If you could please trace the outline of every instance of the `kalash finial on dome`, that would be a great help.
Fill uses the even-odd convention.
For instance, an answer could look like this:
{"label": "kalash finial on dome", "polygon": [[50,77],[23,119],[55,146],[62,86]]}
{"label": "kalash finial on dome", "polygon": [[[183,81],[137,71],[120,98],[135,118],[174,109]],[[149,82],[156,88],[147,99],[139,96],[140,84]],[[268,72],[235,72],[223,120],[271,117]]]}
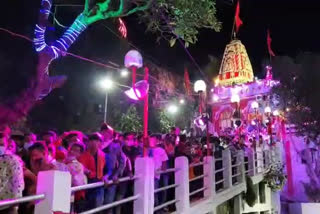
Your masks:
{"label": "kalash finial on dome", "polygon": [[222,62],[219,73],[219,85],[226,86],[230,86],[234,84],[241,84],[254,81],[253,71],[250,60],[246,51],[245,47],[240,40],[233,40],[226,46]]}

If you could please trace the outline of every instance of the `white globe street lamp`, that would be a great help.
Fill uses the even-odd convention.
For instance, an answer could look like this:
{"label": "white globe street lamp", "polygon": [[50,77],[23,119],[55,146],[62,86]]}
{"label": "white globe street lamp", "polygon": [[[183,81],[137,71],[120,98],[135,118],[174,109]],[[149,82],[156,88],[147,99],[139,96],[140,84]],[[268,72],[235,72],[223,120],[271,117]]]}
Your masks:
{"label": "white globe street lamp", "polygon": [[100,81],[100,87],[104,89],[105,89],[105,98],[104,115],[104,123],[108,122],[107,121],[107,113],[108,97],[108,90],[110,90],[113,86],[114,85],[113,81],[109,78],[105,78]]}
{"label": "white globe street lamp", "polygon": [[258,102],[254,101],[251,103],[251,108],[256,110],[257,108],[258,110],[259,106]]}
{"label": "white globe street lamp", "polygon": [[264,112],[268,114],[271,113],[271,107],[270,106],[266,106],[264,110]]}
{"label": "white globe street lamp", "polygon": [[168,112],[172,114],[173,114],[177,113],[178,109],[178,107],[176,105],[172,104],[168,106]]}
{"label": "white globe street lamp", "polygon": [[103,89],[107,89],[107,90],[112,88],[114,83],[113,82],[110,78],[104,78],[106,79],[102,79],[99,84],[101,85],[99,86]]}
{"label": "white globe street lamp", "polygon": [[240,101],[240,96],[237,94],[233,94],[231,97],[231,102],[234,103],[239,103]]}
{"label": "white globe street lamp", "polygon": [[194,91],[197,93],[201,92],[205,92],[206,90],[206,83],[202,80],[197,80],[194,84]]}
{"label": "white globe street lamp", "polygon": [[127,77],[129,73],[127,69],[125,68],[123,69],[122,69],[120,74],[122,78],[123,77]]}
{"label": "white globe street lamp", "polygon": [[279,116],[280,114],[278,110],[274,110],[273,113],[274,116]]}

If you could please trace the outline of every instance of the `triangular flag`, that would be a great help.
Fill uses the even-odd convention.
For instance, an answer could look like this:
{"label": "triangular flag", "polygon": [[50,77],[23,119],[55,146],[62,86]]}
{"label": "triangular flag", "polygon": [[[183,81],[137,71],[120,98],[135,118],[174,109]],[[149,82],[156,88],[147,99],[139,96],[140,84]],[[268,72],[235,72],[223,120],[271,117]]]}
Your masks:
{"label": "triangular flag", "polygon": [[271,48],[271,44],[272,40],[270,36],[270,32],[268,28],[267,33],[267,39],[268,51],[270,55],[271,56],[275,56],[275,55],[272,49]]}
{"label": "triangular flag", "polygon": [[240,17],[240,0],[238,0],[236,8],[235,17],[236,32],[238,32],[240,27],[243,23]]}

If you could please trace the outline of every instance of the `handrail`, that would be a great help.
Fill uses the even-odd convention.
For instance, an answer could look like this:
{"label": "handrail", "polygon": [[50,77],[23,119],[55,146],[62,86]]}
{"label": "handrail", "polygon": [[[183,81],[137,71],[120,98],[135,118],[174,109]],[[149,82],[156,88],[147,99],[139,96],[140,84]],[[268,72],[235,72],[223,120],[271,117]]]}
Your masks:
{"label": "handrail", "polygon": [[154,193],[156,193],[172,188],[174,188],[180,185],[176,184],[171,184],[173,185],[169,185],[164,187],[158,188],[154,190]]}
{"label": "handrail", "polygon": [[163,174],[173,172],[175,172],[179,170],[178,168],[169,168],[171,169],[161,170],[157,170],[156,173],[159,174]]}
{"label": "handrail", "polygon": [[241,173],[236,173],[238,174],[232,175],[232,178],[237,177],[241,175]]}
{"label": "handrail", "polygon": [[216,185],[224,182],[225,180],[226,179],[222,179],[220,180],[214,183],[216,184]]}
{"label": "handrail", "polygon": [[33,195],[19,198],[11,199],[5,199],[4,201],[0,201],[0,207],[9,206],[10,206],[23,203],[39,200],[41,200],[45,198],[45,194],[36,194],[38,195]]}
{"label": "handrail", "polygon": [[99,212],[116,206],[129,202],[136,200],[141,196],[138,195],[134,195],[136,196],[132,196],[121,200],[116,201],[112,203],[107,204],[93,209],[80,213],[81,214],[91,214]]}
{"label": "handrail", "polygon": [[200,163],[195,163],[188,165],[191,167],[195,167],[199,166],[204,165],[204,162],[198,162]]}
{"label": "handrail", "polygon": [[206,176],[208,175],[199,175],[201,176],[197,176],[189,180],[189,182],[193,182],[194,181],[205,177]]}
{"label": "handrail", "polygon": [[235,167],[242,165],[241,164],[243,163],[240,162],[232,165],[230,166]]}
{"label": "handrail", "polygon": [[222,168],[214,171],[216,172],[214,173],[218,173],[225,170],[225,167]]}
{"label": "handrail", "polygon": [[217,162],[218,161],[223,161],[223,158],[215,158],[214,160]]}
{"label": "handrail", "polygon": [[189,196],[191,196],[203,191],[208,188],[204,187],[203,187],[190,193]]}
{"label": "handrail", "polygon": [[154,208],[154,212],[155,212],[165,207],[174,203],[179,202],[179,200],[175,200],[177,199],[173,200],[172,200],[164,203],[155,207]]}
{"label": "handrail", "polygon": [[[105,185],[105,183],[101,181],[102,182],[97,182],[89,184],[78,186],[71,187],[71,192],[78,192],[76,191],[91,189],[101,187]],[[129,177],[124,177],[119,179],[119,183],[131,180],[137,179],[137,176],[131,177],[127,176]],[[114,184],[114,181],[109,181],[107,184],[112,185],[110,184]]]}

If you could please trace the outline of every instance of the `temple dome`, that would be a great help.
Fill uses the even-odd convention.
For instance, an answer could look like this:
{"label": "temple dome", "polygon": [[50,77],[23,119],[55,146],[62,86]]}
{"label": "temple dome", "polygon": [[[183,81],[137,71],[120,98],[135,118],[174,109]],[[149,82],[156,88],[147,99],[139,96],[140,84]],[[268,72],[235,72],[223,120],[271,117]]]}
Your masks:
{"label": "temple dome", "polygon": [[224,53],[219,73],[219,85],[225,86],[229,86],[235,84],[241,84],[254,81],[253,71],[250,60],[246,51],[245,47],[240,40],[232,40],[226,47]]}

